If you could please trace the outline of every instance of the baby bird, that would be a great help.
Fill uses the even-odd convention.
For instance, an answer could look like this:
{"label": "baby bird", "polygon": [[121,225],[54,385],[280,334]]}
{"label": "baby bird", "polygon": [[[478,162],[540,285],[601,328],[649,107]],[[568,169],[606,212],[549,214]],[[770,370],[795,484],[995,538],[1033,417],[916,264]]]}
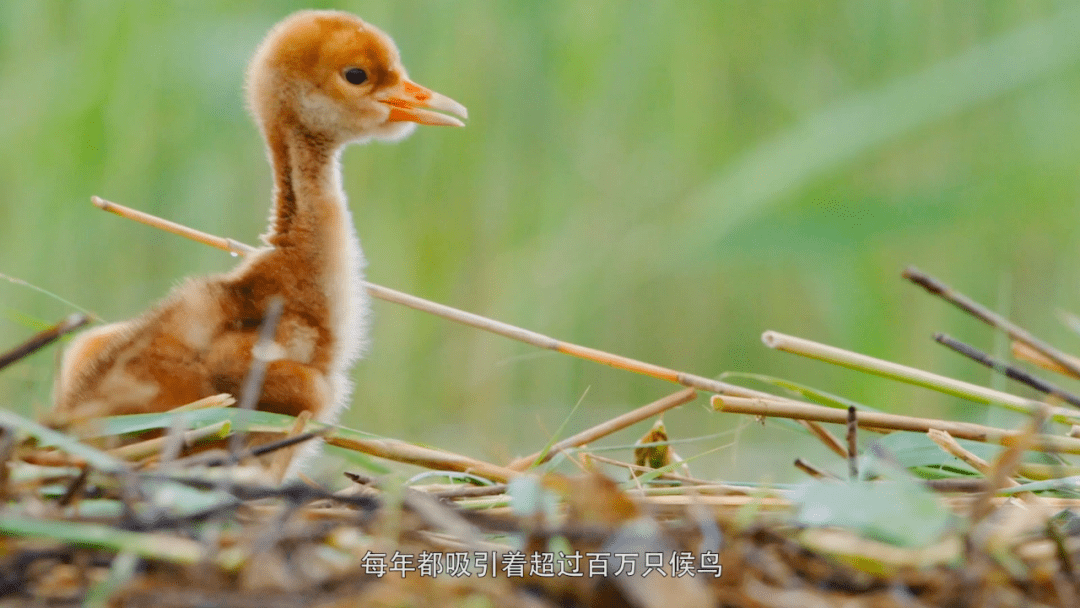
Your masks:
{"label": "baby bird", "polygon": [[464,126],[462,121],[434,109],[467,118],[465,106],[409,81],[394,43],[385,33],[350,14],[336,11],[301,11],[286,18],[271,30],[253,57],[247,75],[247,102],[267,144],[274,180],[273,202],[265,244],[229,273],[185,280],[152,309],[137,318],[96,328],[77,337],[63,355],[54,390],[54,408],[48,421],[58,426],[106,415],[159,412],[221,392],[238,394],[250,366],[257,331],[272,298],[280,295],[285,303],[257,409],[293,415],[308,411],[316,421],[334,422],[348,402],[351,386],[347,373],[364,345],[368,304],[361,283],[364,262],[341,184],[339,157],[344,146],[373,139],[393,141],[409,136],[416,124]]}

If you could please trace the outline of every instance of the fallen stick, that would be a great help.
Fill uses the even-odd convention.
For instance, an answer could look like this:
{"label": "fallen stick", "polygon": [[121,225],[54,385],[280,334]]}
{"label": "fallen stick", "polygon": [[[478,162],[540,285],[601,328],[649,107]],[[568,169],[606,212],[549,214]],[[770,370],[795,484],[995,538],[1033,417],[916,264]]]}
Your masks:
{"label": "fallen stick", "polygon": [[[459,323],[539,347],[689,387],[714,393],[754,397],[775,397],[770,394],[679,371],[592,348],[558,340],[542,334],[434,302],[365,281],[361,283],[372,297],[405,306]],[[233,239],[216,236],[118,204],[94,196],[91,200],[96,207],[123,217],[238,255],[247,255],[257,249]]]}
{"label": "fallen stick", "polygon": [[685,389],[592,427],[556,443],[545,453],[538,452],[518,459],[508,464],[507,468],[518,471],[523,471],[533,466],[544,463],[563,450],[582,446],[643,420],[657,415],[693,400],[697,393],[692,389]]}
{"label": "fallen stick", "polygon": [[[1026,443],[1030,434],[972,423],[872,412],[860,411],[857,420],[859,426],[865,428],[877,428],[925,433],[933,429],[945,430],[953,437],[1007,446],[1012,446],[1022,441]],[[800,419],[806,419],[846,425],[848,419],[847,410],[796,402],[754,398],[747,398],[717,395],[712,397],[711,402],[715,410],[732,413]],[[1031,440],[1030,450],[1080,454],[1080,439],[1042,434]]]}

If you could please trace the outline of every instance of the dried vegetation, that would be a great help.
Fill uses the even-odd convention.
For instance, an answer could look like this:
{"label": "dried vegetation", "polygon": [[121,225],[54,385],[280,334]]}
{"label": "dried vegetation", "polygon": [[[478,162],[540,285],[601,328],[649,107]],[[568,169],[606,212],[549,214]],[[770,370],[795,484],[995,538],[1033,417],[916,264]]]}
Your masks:
{"label": "dried vegetation", "polygon": [[[774,332],[764,334],[765,345],[1026,414],[1020,429],[881,413],[791,381],[758,376],[774,390],[763,392],[582,347],[369,284],[371,294],[542,347],[685,385],[685,389],[503,465],[447,451],[241,407],[228,394],[211,397],[169,413],[110,417],[63,433],[0,409],[0,602],[44,606],[598,606],[1076,606],[1080,600],[1080,524],[1075,516],[1080,440],[1071,432],[1080,421],[1077,397],[1049,381],[941,335],[941,343],[1047,395],[1044,401],[1029,399]],[[699,391],[709,392],[717,413],[793,419],[847,463],[847,480],[791,453],[796,466],[814,479],[795,486],[729,483],[695,478],[658,422],[634,447],[636,463],[619,462],[588,449],[590,443],[693,400]],[[1054,373],[1080,379],[1079,362],[916,269],[904,276],[1009,335],[1015,357]],[[315,439],[351,453],[358,467],[341,472],[342,489],[331,490],[307,478],[281,480],[293,449]],[[76,315],[0,357],[0,369],[87,322]],[[373,458],[422,466],[430,471],[406,482],[361,470]],[[171,230],[243,254],[244,245],[141,216]],[[138,213],[100,200],[98,205],[130,217]],[[843,424],[842,439],[821,423]],[[245,390],[260,391],[257,378]]]}

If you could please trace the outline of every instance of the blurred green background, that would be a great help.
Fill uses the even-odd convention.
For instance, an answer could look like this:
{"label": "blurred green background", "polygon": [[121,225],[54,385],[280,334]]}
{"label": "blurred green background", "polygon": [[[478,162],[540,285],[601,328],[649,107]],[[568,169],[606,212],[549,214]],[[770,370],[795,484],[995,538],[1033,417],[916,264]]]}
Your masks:
{"label": "blurred green background", "polygon": [[[244,64],[266,30],[290,11],[308,6],[350,9],[394,36],[413,79],[469,106],[467,129],[423,128],[403,143],[352,148],[344,156],[345,182],[373,281],[563,339],[707,376],[727,371],[761,372],[808,383],[889,411],[982,420],[986,413],[978,406],[765,349],[758,337],[770,328],[986,384],[990,374],[930,341],[939,329],[991,351],[1003,347],[988,329],[898,278],[913,263],[1002,312],[1064,349],[1080,350],[1080,341],[1054,316],[1057,309],[1080,311],[1080,35],[1080,7],[1064,2],[892,2],[857,0],[808,2],[424,2],[159,2],[4,0],[0,8],[0,273],[26,280],[115,321],[140,313],[184,276],[226,270],[236,261],[221,252],[99,212],[88,201],[95,194],[220,235],[255,243],[267,217],[271,181],[261,142],[241,104]],[[543,446],[580,399],[567,433],[663,396],[678,387],[530,347],[397,306],[374,302],[373,350],[356,368],[357,387],[346,425],[501,461]],[[835,465],[817,444],[791,433],[711,412],[704,397],[666,417],[670,433],[679,439],[740,428],[736,444],[704,457],[694,472],[746,479],[787,479],[796,455]],[[26,338],[35,320],[54,322],[73,309],[24,286],[0,280],[0,349]],[[44,352],[0,373],[0,405],[35,414],[48,407],[55,352]],[[679,447],[685,457],[730,442],[733,435]],[[618,437],[629,443],[647,425]]]}

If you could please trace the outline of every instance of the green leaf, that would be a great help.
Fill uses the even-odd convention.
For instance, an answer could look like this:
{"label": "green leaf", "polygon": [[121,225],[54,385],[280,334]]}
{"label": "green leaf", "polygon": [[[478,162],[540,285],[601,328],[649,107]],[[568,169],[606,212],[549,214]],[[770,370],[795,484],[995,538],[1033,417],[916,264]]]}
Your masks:
{"label": "green leaf", "polygon": [[1069,477],[1031,482],[999,490],[998,495],[1012,495],[1023,492],[1030,492],[1053,491],[1071,496],[1080,493],[1080,476]]}
{"label": "green leaf", "polygon": [[794,519],[799,525],[815,527],[837,527],[852,530],[865,537],[899,546],[910,547],[928,546],[941,538],[955,518],[936,495],[917,482],[900,481],[846,483],[826,483],[811,481],[795,494],[794,501],[800,505]]}
{"label": "green leaf", "polygon": [[[963,475],[978,476],[982,474],[960,459],[945,452],[925,434],[897,432],[878,438],[875,442],[888,453],[894,457],[906,468],[915,472],[920,471],[929,472],[934,468]],[[962,439],[957,439],[962,447],[987,461],[992,461],[1003,449],[999,446]],[[948,474],[942,476],[954,476]]]}
{"label": "green leaf", "polygon": [[4,310],[4,316],[15,323],[23,326],[37,332],[43,331],[53,326],[56,322],[50,322],[44,319],[29,315],[17,310],[8,308]]}
{"label": "green leaf", "polygon": [[295,421],[295,417],[256,410],[241,410],[230,406],[230,408],[209,408],[185,412],[173,413],[168,412],[158,413],[122,415],[106,417],[96,421],[90,428],[87,437],[114,436],[170,428],[177,416],[183,416],[189,428],[199,428],[219,423],[226,420],[231,422],[233,429],[239,432],[247,430],[254,426],[266,426],[285,429],[290,429]]}
{"label": "green leaf", "polygon": [[556,493],[544,487],[539,478],[531,475],[521,475],[509,481],[506,494],[510,497],[510,504],[515,514],[522,517],[530,517],[542,514],[553,517],[558,511],[559,498]]}

